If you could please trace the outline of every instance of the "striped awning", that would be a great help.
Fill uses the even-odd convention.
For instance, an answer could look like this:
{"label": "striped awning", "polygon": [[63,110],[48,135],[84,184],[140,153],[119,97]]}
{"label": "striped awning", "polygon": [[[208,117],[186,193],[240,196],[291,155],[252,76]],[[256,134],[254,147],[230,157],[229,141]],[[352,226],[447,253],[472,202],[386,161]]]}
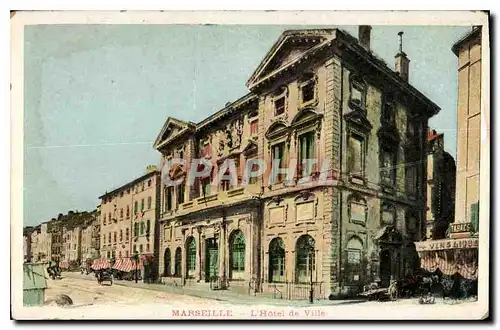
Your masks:
{"label": "striped awning", "polygon": [[111,266],[110,261],[107,259],[95,259],[92,264],[91,268],[95,270],[106,269],[110,268]]}
{"label": "striped awning", "polygon": [[[118,259],[113,266],[113,269],[119,270],[124,272],[128,272],[133,271],[136,269],[136,263],[133,259],[129,258],[121,258],[123,259]],[[142,263],[139,259],[139,262],[137,266],[137,270],[142,268]]]}
{"label": "striped awning", "polygon": [[59,263],[59,267],[62,269],[68,269],[69,267],[69,262],[67,261],[62,261]]}

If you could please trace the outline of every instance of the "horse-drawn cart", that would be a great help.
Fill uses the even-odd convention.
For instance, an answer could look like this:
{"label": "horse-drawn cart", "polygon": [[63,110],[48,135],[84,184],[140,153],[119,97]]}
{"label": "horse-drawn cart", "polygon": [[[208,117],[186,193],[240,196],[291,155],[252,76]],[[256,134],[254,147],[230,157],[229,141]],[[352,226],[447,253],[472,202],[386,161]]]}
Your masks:
{"label": "horse-drawn cart", "polygon": [[398,299],[397,281],[391,281],[389,287],[380,288],[377,283],[372,283],[371,285],[365,286],[363,292],[359,295],[368,298],[368,300],[387,300],[394,301]]}
{"label": "horse-drawn cart", "polygon": [[113,275],[111,269],[107,269],[105,270],[101,270],[97,271],[96,275],[98,283],[102,286],[103,282],[109,282],[111,286],[113,283]]}

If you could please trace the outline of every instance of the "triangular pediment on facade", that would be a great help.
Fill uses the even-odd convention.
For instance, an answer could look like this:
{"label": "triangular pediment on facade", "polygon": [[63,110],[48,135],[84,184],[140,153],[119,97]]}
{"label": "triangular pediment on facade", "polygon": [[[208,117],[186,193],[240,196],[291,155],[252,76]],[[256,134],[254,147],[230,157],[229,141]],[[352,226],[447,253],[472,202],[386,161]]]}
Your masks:
{"label": "triangular pediment on facade", "polygon": [[289,30],[284,32],[275,43],[268,52],[257,68],[253,73],[247,82],[247,86],[250,87],[263,78],[272,73],[278,71],[289,64],[294,62],[305,55],[314,48],[331,39],[333,34],[331,29],[308,29],[304,30]]}
{"label": "triangular pediment on facade", "polygon": [[156,150],[160,147],[170,141],[175,137],[188,130],[194,129],[194,124],[173,118],[169,117],[164,124],[153,146]]}
{"label": "triangular pediment on facade", "polygon": [[368,119],[367,119],[365,114],[362,111],[354,110],[350,112],[345,114],[344,117],[350,124],[354,126],[358,129],[364,132],[369,132],[372,128],[372,126]]}
{"label": "triangular pediment on facade", "polygon": [[374,237],[374,240],[379,242],[380,243],[402,243],[403,239],[403,237],[399,231],[393,226],[384,226],[378,231]]}
{"label": "triangular pediment on facade", "polygon": [[249,139],[245,147],[243,148],[242,153],[245,155],[252,154],[250,153],[257,152],[258,148],[257,147],[257,143],[253,140]]}

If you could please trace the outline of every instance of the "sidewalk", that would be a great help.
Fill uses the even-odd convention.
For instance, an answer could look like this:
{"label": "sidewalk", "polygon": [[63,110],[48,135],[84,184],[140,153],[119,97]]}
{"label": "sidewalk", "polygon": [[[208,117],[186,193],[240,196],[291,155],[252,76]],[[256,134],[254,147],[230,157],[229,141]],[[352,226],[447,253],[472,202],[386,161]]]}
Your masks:
{"label": "sidewalk", "polygon": [[[166,285],[157,284],[135,283],[134,281],[116,280],[112,284],[122,286],[139,288],[161,292],[165,292],[174,294],[194,296],[194,297],[210,299],[236,304],[245,305],[254,305],[258,304],[276,306],[301,307],[324,306],[359,303],[365,302],[363,300],[315,300],[313,304],[306,300],[295,301],[276,299],[259,296],[254,296],[233,292],[229,290],[211,290],[205,286],[191,286],[177,287]],[[81,279],[95,281],[95,277],[90,275],[83,275],[79,273],[71,272],[64,272],[62,277],[68,277]]]}

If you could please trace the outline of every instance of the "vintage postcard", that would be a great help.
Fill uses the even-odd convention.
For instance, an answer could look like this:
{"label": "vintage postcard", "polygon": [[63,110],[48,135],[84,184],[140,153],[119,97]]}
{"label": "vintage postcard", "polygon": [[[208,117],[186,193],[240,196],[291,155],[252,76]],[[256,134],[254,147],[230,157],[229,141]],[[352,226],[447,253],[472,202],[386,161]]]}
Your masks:
{"label": "vintage postcard", "polygon": [[397,319],[484,319],[489,317],[489,206],[490,76],[489,13],[480,11],[432,12],[243,12],[125,12],[19,12],[11,12],[12,184],[11,252],[12,314],[14,319],[246,319],[250,320]]}

